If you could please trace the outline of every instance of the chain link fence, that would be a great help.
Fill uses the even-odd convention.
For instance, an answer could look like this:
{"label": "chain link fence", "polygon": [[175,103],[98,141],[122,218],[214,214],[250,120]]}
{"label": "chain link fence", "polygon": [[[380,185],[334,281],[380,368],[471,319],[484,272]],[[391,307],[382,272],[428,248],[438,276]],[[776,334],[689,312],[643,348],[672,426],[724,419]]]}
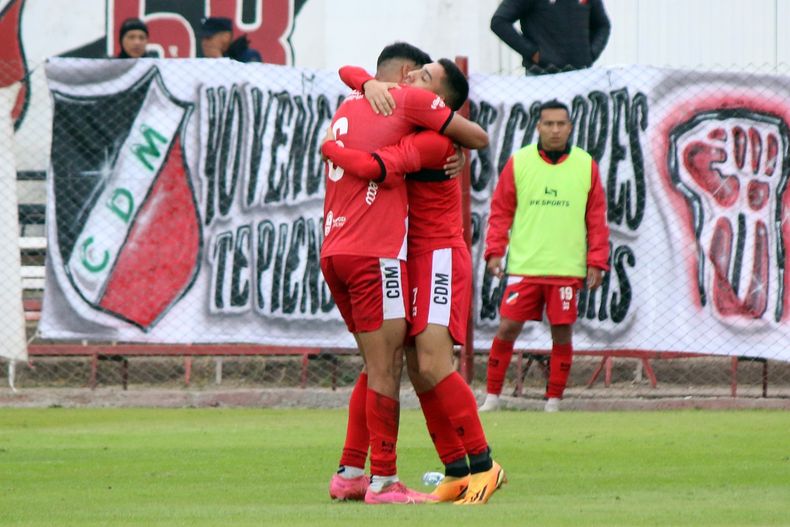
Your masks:
{"label": "chain link fence", "polygon": [[[611,268],[601,288],[593,293],[581,291],[574,341],[576,352],[569,397],[682,397],[734,395],[786,396],[786,316],[787,165],[788,77],[754,71],[695,71],[635,66],[586,70],[542,77],[509,77],[472,75],[473,116],[492,135],[492,146],[472,161],[475,226],[485,225],[494,181],[513,150],[536,141],[540,103],[556,98],[568,105],[574,125],[572,141],[590,153],[598,164],[607,199],[607,217],[611,233]],[[551,344],[546,324],[532,324],[522,334],[522,347],[532,355],[524,363],[534,365],[521,388],[519,381],[524,369],[511,366],[515,395],[525,390],[539,397],[546,380],[541,366]],[[503,285],[478,270],[477,335],[492,335]],[[483,246],[477,243],[475,256],[481,261]]]}
{"label": "chain link fence", "polygon": [[[16,366],[17,389],[108,386],[174,388],[348,387],[363,367],[316,266],[322,237],[323,174],[318,145],[333,113],[348,91],[332,72],[206,60],[150,60],[128,61],[63,59],[28,70],[26,65],[0,63],[0,87],[24,81],[5,125],[14,126],[13,143],[0,146],[0,163],[15,166],[18,228],[3,244],[20,255],[29,360]],[[593,69],[540,77],[471,74],[471,117],[490,133],[491,146],[470,156],[475,294],[474,388],[484,389],[487,352],[496,328],[503,284],[484,272],[483,241],[491,195],[499,172],[513,151],[535,141],[539,104],[555,97],[572,108],[573,142],[594,155],[606,190],[611,240],[611,270],[600,292],[581,294],[574,342],[577,349],[566,399],[730,397],[790,397],[790,337],[785,216],[790,195],[785,192],[790,160],[790,77],[748,71],[706,72],[635,67]],[[538,400],[543,396],[550,343],[546,324],[528,324],[519,341],[504,393]]]}

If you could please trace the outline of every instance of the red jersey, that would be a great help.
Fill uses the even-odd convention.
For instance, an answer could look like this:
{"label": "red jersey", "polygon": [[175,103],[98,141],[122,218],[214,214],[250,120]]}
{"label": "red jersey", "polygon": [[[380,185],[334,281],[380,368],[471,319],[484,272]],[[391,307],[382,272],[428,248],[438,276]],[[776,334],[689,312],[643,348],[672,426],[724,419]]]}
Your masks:
{"label": "red jersey", "polygon": [[[381,185],[334,166],[328,166],[324,208],[325,228],[321,256],[350,255],[405,259],[408,205],[405,185]],[[389,116],[376,115],[360,92],[352,92],[337,110],[332,122],[332,128],[338,146],[369,152],[397,143],[402,137],[420,128],[441,131],[451,120],[453,113],[438,96],[426,90],[406,86],[391,93],[396,101],[396,110]]]}
{"label": "red jersey", "polygon": [[423,131],[406,137],[396,146],[387,147],[378,151],[388,171],[401,171],[407,173],[407,192],[409,204],[409,217],[408,250],[410,255],[416,255],[442,248],[449,248],[453,247],[466,248],[463,229],[461,187],[460,178],[448,179],[443,168],[447,158],[455,154],[455,147],[449,138],[431,131]]}
{"label": "red jersey", "polygon": [[402,182],[404,173],[408,173],[406,181],[409,206],[408,241],[408,254],[412,256],[442,248],[466,248],[463,232],[460,179],[448,179],[443,168],[447,158],[455,154],[455,147],[450,139],[433,131],[422,131],[405,136],[398,144],[381,148],[373,154],[341,147],[334,142],[324,143],[323,153],[336,164],[345,168],[358,177],[379,182],[381,187],[397,185]]}

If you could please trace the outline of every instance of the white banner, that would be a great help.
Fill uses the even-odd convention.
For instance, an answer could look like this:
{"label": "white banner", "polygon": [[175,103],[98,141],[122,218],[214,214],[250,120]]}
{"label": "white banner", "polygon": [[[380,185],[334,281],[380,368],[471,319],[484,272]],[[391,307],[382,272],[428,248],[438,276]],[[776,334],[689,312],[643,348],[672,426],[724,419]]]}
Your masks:
{"label": "white banner", "polygon": [[[0,268],[7,274],[0,289],[0,305],[4,306],[4,312],[0,326],[0,357],[6,358],[12,362],[27,360],[27,348],[22,296],[21,263],[18,241],[19,231],[15,157],[13,152],[14,138],[13,132],[12,109],[21,85],[15,84],[5,88],[0,88],[0,161],[0,236]],[[13,382],[13,375],[9,371],[9,382]]]}
{"label": "white banner", "polygon": [[46,337],[155,342],[243,342],[276,345],[353,346],[322,278],[318,259],[322,237],[323,168],[318,147],[338,102],[348,91],[334,74],[271,65],[243,64],[225,60],[98,61],[61,59],[49,62],[47,72],[54,101],[52,162],[48,182],[48,232],[51,243],[41,330]]}
{"label": "white banner", "polygon": [[[547,77],[502,78],[495,76],[473,76],[471,80],[476,120],[487,126],[494,146],[473,162],[474,212],[484,226],[495,176],[513,150],[536,139],[537,104],[555,97],[571,107],[574,124],[573,141],[596,157],[607,196],[608,218],[611,234],[611,268],[601,288],[591,296],[582,291],[574,340],[575,348],[592,350],[617,349],[708,353],[790,360],[790,328],[788,302],[788,229],[785,222],[790,196],[786,191],[790,156],[790,84],[786,77],[727,74],[702,74],[643,67],[630,67],[582,71]],[[484,275],[482,242],[475,245],[478,287],[476,346],[488,346],[497,323],[496,310],[501,292],[498,282]],[[549,349],[551,340],[546,324],[527,324],[520,340],[522,347]]]}
{"label": "white banner", "polygon": [[[345,89],[331,72],[215,61],[86,61],[53,60],[46,68],[55,103],[48,206],[49,264],[41,329],[44,337],[159,342],[235,342],[322,347],[353,346],[318,269],[324,177],[317,145]],[[491,147],[472,156],[476,348],[488,348],[496,326],[501,285],[484,272],[482,239],[490,198],[499,171],[514,150],[535,140],[538,104],[556,97],[573,108],[574,142],[597,158],[607,195],[612,247],[612,268],[599,292],[581,295],[575,341],[576,349],[620,349],[745,355],[790,360],[786,265],[788,261],[784,220],[788,167],[790,96],[786,77],[704,74],[640,67],[589,70],[544,77],[471,76],[473,117],[490,132]],[[520,345],[545,349],[551,344],[544,324],[527,324]]]}

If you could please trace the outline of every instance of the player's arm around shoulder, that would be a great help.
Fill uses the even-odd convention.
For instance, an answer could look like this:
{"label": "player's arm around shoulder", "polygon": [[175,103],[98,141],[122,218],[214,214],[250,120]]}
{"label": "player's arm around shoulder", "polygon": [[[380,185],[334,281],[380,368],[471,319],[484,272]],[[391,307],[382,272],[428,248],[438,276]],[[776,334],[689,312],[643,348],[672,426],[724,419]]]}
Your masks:
{"label": "player's arm around shoulder", "polygon": [[363,68],[355,66],[342,66],[338,72],[341,80],[349,87],[362,93],[368,101],[375,114],[390,115],[394,111],[395,105],[395,100],[389,92],[389,90],[400,86],[396,83],[378,81]]}
{"label": "player's arm around shoulder", "polygon": [[373,182],[384,187],[393,187],[404,184],[403,171],[396,166],[388,168],[387,164],[380,154],[376,152],[372,153],[342,146],[335,140],[324,141],[322,148],[322,154],[334,167],[338,167],[350,176]]}
{"label": "player's arm around shoulder", "polygon": [[347,65],[341,67],[338,71],[338,75],[343,83],[353,90],[362,91],[363,89],[364,83],[374,78],[363,68],[356,66]]}
{"label": "player's arm around shoulder", "polygon": [[445,103],[440,96],[430,91],[416,87],[405,87],[401,90],[403,98],[403,106],[407,118],[419,126],[440,132],[466,148],[477,149],[486,147],[489,143],[488,134],[477,124],[452,111]]}
{"label": "player's arm around shoulder", "polygon": [[467,148],[474,149],[481,149],[489,146],[489,138],[487,134],[480,125],[454,112],[444,129],[443,133],[458,143]]}

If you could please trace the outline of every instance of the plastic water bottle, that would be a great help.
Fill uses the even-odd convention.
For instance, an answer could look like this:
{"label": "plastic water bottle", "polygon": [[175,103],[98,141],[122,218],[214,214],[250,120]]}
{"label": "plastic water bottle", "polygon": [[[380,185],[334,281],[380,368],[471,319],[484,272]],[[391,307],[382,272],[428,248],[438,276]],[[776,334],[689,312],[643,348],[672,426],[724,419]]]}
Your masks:
{"label": "plastic water bottle", "polygon": [[437,486],[444,478],[444,474],[438,472],[434,472],[430,471],[432,472],[427,472],[423,474],[422,479],[424,486]]}

